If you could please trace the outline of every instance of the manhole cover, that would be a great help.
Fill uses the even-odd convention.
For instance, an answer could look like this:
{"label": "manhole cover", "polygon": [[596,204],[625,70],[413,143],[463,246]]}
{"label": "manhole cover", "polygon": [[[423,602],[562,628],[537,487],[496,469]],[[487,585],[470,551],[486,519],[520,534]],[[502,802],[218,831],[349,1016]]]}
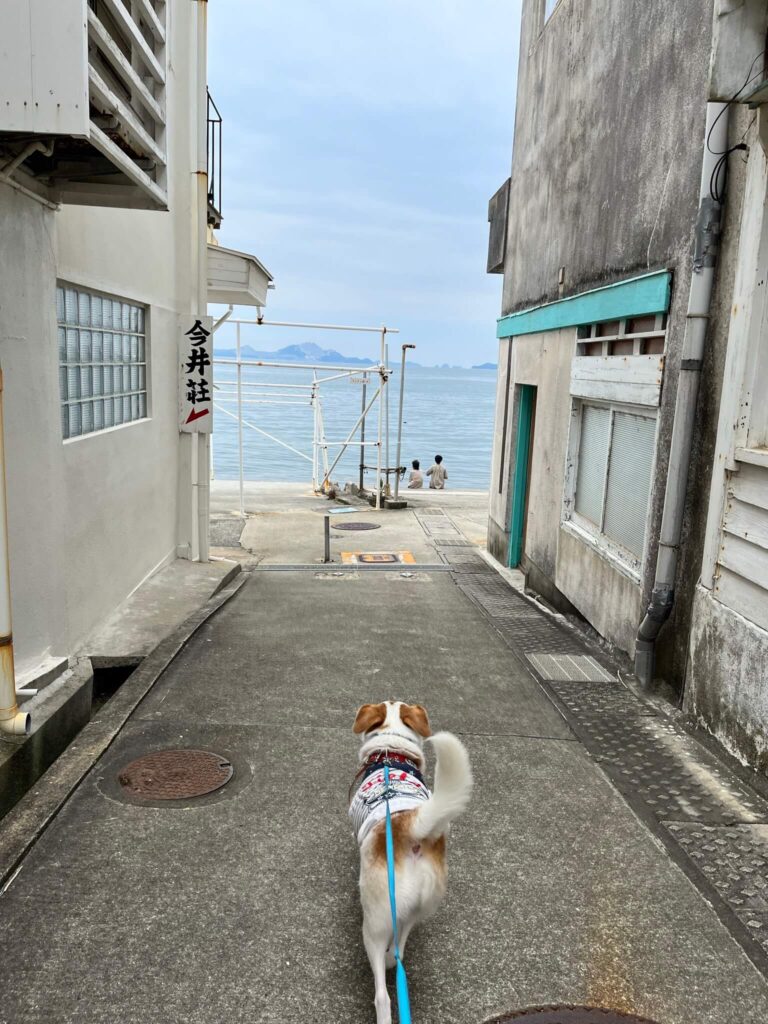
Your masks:
{"label": "manhole cover", "polygon": [[335,530],[354,531],[362,531],[380,529],[380,524],[368,522],[340,522],[331,524]]}
{"label": "manhole cover", "polygon": [[209,751],[190,749],[173,749],[152,753],[136,759],[121,770],[118,776],[119,783],[131,795],[152,800],[182,800],[204,795],[218,790],[232,778],[233,766],[225,757]]}
{"label": "manhole cover", "polygon": [[654,1024],[648,1019],[614,1010],[569,1005],[536,1007],[520,1010],[492,1018],[485,1024],[504,1024],[509,1021],[518,1024]]}

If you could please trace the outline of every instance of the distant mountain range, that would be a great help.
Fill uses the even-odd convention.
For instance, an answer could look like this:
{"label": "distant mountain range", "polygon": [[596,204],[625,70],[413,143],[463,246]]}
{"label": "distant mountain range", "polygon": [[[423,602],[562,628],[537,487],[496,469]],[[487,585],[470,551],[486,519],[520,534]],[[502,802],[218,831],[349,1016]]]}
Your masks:
{"label": "distant mountain range", "polygon": [[[371,366],[376,365],[378,357],[368,359],[343,355],[335,350],[325,349],[314,343],[305,343],[286,346],[275,351],[258,350],[247,344],[241,346],[241,358],[248,360],[261,360],[273,362],[281,362],[321,364],[333,364],[347,366]],[[236,357],[236,349],[215,347],[215,357],[227,359]],[[497,369],[496,364],[486,363],[471,367],[473,369]],[[422,364],[409,360],[408,367],[424,368]],[[460,367],[443,364],[439,368],[462,369]]]}
{"label": "distant mountain range", "polygon": [[[325,349],[313,343],[306,343],[297,345],[289,345],[275,351],[258,350],[249,345],[242,345],[241,350],[241,358],[248,359],[282,362],[311,363],[323,363],[356,366],[370,366],[375,364],[376,360],[343,355],[337,351]],[[215,356],[222,358],[236,358],[236,349],[215,348]]]}

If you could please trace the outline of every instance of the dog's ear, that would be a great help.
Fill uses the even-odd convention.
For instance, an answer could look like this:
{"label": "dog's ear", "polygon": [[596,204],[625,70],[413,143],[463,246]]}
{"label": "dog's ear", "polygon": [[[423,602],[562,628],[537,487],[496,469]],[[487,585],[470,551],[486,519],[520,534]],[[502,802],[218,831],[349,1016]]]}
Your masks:
{"label": "dog's ear", "polygon": [[357,734],[362,733],[366,733],[371,730],[380,726],[385,720],[387,712],[387,706],[384,702],[377,704],[364,704],[358,710],[353,727],[353,732]]}
{"label": "dog's ear", "polygon": [[403,724],[425,738],[432,735],[432,731],[430,726],[426,710],[423,706],[416,704],[417,705],[402,704],[400,711],[400,717]]}

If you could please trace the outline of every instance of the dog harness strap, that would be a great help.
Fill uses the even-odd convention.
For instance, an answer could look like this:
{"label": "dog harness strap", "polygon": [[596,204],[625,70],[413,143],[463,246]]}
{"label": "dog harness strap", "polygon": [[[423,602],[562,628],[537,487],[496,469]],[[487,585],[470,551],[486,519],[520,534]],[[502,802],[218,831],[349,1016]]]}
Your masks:
{"label": "dog harness strap", "polygon": [[406,973],[399,954],[399,946],[397,926],[396,891],[394,846],[390,808],[390,789],[389,766],[385,765],[384,772],[386,811],[386,849],[389,893],[393,932],[393,948],[396,970],[396,987],[398,1007],[399,1024],[412,1024]]}

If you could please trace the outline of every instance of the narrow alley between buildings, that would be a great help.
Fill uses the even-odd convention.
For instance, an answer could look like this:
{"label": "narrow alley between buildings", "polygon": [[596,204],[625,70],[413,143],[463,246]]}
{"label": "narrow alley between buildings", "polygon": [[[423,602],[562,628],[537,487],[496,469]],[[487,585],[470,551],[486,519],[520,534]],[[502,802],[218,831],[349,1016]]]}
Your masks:
{"label": "narrow alley between buildings", "polygon": [[[137,670],[47,775],[9,815],[0,848],[5,875],[0,905],[5,977],[0,1013],[2,1024],[269,1022],[373,1021],[373,986],[360,934],[356,849],[345,810],[358,747],[350,727],[359,704],[389,698],[418,701],[428,708],[434,728],[455,731],[468,746],[476,781],[472,803],[450,836],[448,899],[436,919],[416,930],[406,955],[415,1021],[469,1024],[531,1005],[567,1003],[607,1006],[667,1024],[757,1024],[767,1018],[765,890],[754,889],[757,842],[768,830],[768,805],[660,711],[623,686],[606,654],[496,573],[455,523],[471,529],[473,511],[426,493],[410,510],[359,514],[380,528],[374,549],[409,546],[420,552],[416,563],[372,568],[339,561],[342,539],[334,539],[334,564],[244,555],[245,570]],[[206,797],[173,802],[141,799],[118,781],[135,759],[170,747],[213,751],[234,768],[231,781]],[[322,511],[310,496],[285,505],[282,528],[310,546],[321,537]],[[37,812],[40,835],[25,854],[18,843]],[[61,807],[42,807],[58,790]]]}

